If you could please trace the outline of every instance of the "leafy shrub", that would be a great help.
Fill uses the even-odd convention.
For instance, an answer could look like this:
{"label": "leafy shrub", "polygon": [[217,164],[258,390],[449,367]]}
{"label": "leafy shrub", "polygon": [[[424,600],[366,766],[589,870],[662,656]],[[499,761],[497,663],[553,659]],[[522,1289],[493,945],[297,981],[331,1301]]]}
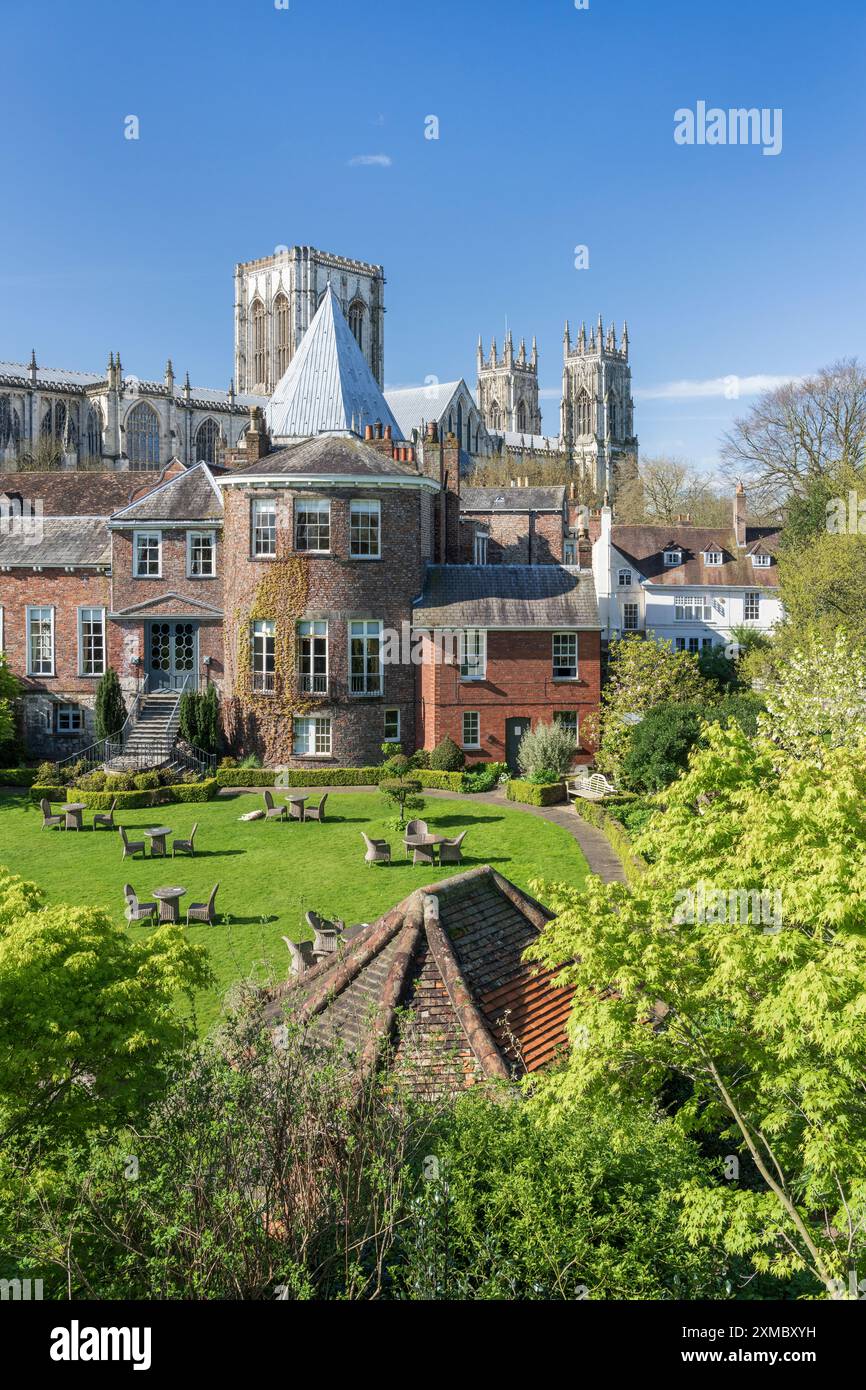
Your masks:
{"label": "leafy shrub", "polygon": [[77,779],[77,786],[86,790],[100,791],[105,788],[108,774],[103,769],[96,769],[88,774]]}
{"label": "leafy shrub", "polygon": [[386,741],[381,744],[381,751],[386,762],[393,758],[402,755],[402,745],[398,742],[390,741]]}
{"label": "leafy shrub", "polygon": [[61,781],[57,764],[53,762],[47,761],[39,764],[36,770],[35,777],[35,782],[41,785],[59,785]]}
{"label": "leafy shrub", "polygon": [[0,786],[23,787],[30,787],[36,779],[35,769],[22,767],[9,767],[0,769]]}
{"label": "leafy shrub", "polygon": [[559,803],[565,800],[565,791],[564,784],[560,781],[550,784],[538,784],[523,779],[511,778],[507,784],[506,791],[507,799],[535,806],[546,806]]}
{"label": "leafy shrub", "polygon": [[507,764],[498,762],[487,764],[478,763],[470,766],[465,772],[463,778],[463,790],[472,793],[482,793],[492,791],[498,784],[503,774],[507,772]]}
{"label": "leafy shrub", "polygon": [[118,676],[114,668],[109,668],[100,679],[97,688],[95,700],[94,719],[97,738],[102,739],[112,736],[119,732],[125,722],[127,712]]}
{"label": "leafy shrub", "polygon": [[248,755],[241,760],[238,765],[241,768],[262,768],[262,763],[261,758],[255,753]]}
{"label": "leafy shrub", "polygon": [[655,793],[670,785],[686,768],[691,750],[699,740],[703,722],[726,725],[734,721],[751,737],[756,733],[758,714],[765,707],[760,697],[751,693],[730,695],[710,705],[696,702],[660,704],[648,710],[639,724],[634,727],[622,767],[622,777],[628,787],[639,792]]}
{"label": "leafy shrub", "polygon": [[465,764],[465,753],[447,734],[432,751],[429,758],[429,765],[431,770],[453,772],[462,770]]}
{"label": "leafy shrub", "polygon": [[411,769],[409,758],[401,753],[398,753],[388,758],[382,765],[381,775],[387,778],[400,778],[405,776]]}
{"label": "leafy shrub", "polygon": [[221,769],[236,768],[238,765],[237,761],[234,757],[226,756],[221,759],[219,766]]}
{"label": "leafy shrub", "polygon": [[410,758],[410,763],[413,770],[426,770],[430,768],[430,751],[422,748],[415,751]]}
{"label": "leafy shrub", "polygon": [[555,722],[549,724],[540,723],[526,731],[521,740],[516,758],[521,771],[526,777],[534,778],[540,776],[551,782],[563,776],[569,771],[576,749],[575,741],[562,724]]}
{"label": "leafy shrub", "polygon": [[160,785],[160,779],[158,773],[154,771],[147,771],[134,776],[134,787],[139,790],[156,790]]}
{"label": "leafy shrub", "polygon": [[421,783],[422,787],[433,789],[458,792],[462,792],[464,787],[465,774],[461,772],[448,772],[420,769],[410,774]]}
{"label": "leafy shrub", "polygon": [[135,778],[133,774],[129,773],[112,773],[107,776],[105,786],[105,790],[110,792],[131,791],[135,789]]}

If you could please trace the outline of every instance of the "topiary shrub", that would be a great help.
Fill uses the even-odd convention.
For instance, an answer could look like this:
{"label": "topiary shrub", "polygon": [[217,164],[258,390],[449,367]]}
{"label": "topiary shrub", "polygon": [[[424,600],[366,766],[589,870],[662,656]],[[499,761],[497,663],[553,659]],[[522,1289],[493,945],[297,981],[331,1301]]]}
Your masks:
{"label": "topiary shrub", "polygon": [[401,753],[398,753],[388,758],[382,765],[382,776],[385,778],[403,778],[411,769],[410,759]]}
{"label": "topiary shrub", "polygon": [[430,768],[430,751],[424,748],[415,751],[410,758],[410,763],[413,770],[426,770]]}
{"label": "topiary shrub", "polygon": [[521,772],[533,781],[550,782],[564,776],[569,771],[576,749],[574,740],[562,724],[555,722],[549,724],[541,723],[530,729],[524,734],[518,748],[517,759]]}
{"label": "topiary shrub", "polygon": [[432,751],[429,758],[429,765],[431,770],[451,772],[462,771],[466,760],[463,750],[447,734]]}
{"label": "topiary shrub", "polygon": [[95,729],[98,739],[108,738],[119,732],[126,720],[126,708],[118,676],[114,668],[109,668],[100,679],[96,692],[94,714]]}

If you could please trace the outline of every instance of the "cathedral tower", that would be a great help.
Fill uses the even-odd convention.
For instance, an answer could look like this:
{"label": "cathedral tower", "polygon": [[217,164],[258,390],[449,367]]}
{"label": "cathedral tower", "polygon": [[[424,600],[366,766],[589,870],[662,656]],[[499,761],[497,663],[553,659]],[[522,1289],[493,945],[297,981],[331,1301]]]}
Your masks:
{"label": "cathedral tower", "polygon": [[482,343],[479,336],[477,351],[477,399],[484,423],[489,431],[499,433],[511,432],[527,435],[541,435],[541,418],[538,393],[538,357],[536,341],[533,337],[531,353],[527,358],[525,341],[521,340],[518,351],[515,355],[511,332],[506,337],[502,358],[498,357],[495,339],[492,344],[489,357],[485,360]]}
{"label": "cathedral tower", "polygon": [[569,325],[566,321],[563,350],[564,361],[561,412],[561,434],[564,448],[601,497],[606,492],[613,496],[618,485],[637,468],[638,443],[634,430],[634,408],[631,390],[628,329],[624,323],[620,346],[612,324],[605,333],[600,315],[596,329],[587,334],[585,325],[581,325],[576,344],[572,346]]}

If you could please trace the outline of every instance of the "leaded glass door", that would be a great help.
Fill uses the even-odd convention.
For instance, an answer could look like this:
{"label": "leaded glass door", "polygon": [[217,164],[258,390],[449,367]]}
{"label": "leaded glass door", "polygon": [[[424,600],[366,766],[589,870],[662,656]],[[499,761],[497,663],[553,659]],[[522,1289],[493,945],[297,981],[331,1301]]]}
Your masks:
{"label": "leaded glass door", "polygon": [[181,689],[189,678],[189,689],[195,685],[194,677],[197,667],[197,623],[169,620],[149,623],[148,644],[148,688],[152,691]]}

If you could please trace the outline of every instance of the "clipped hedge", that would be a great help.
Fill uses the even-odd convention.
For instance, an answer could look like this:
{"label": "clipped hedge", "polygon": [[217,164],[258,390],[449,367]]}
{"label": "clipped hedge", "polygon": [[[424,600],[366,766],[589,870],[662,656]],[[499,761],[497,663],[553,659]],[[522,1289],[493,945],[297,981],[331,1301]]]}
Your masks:
{"label": "clipped hedge", "polygon": [[464,773],[459,771],[445,771],[418,769],[410,773],[411,777],[421,783],[422,787],[441,790],[460,792],[465,791]]}
{"label": "clipped hedge", "polygon": [[17,767],[17,768],[0,769],[0,786],[23,787],[32,787],[36,774],[36,770],[32,768]]}
{"label": "clipped hedge", "polygon": [[565,790],[563,782],[537,784],[526,780],[513,778],[506,784],[506,791],[507,799],[535,806],[547,806],[563,802],[565,798]]}
{"label": "clipped hedge", "polygon": [[[273,769],[219,768],[216,773],[216,779],[220,787],[274,787],[279,776],[279,787],[348,786],[377,786],[386,774],[382,767],[362,767],[356,768],[334,767],[330,768],[297,768],[278,772]],[[464,774],[460,772],[449,772],[412,768],[409,775],[427,788],[457,792],[464,791]]]}
{"label": "clipped hedge", "polygon": [[[573,804],[575,812],[583,819],[601,831],[614,851],[622,866],[628,883],[634,886],[640,881],[648,866],[645,860],[634,851],[627,829],[598,802],[592,802],[577,798]],[[625,796],[619,798],[624,804]]]}
{"label": "clipped hedge", "polygon": [[78,802],[95,811],[107,811],[116,797],[117,810],[129,810],[176,803],[199,803],[209,801],[217,795],[219,789],[216,779],[212,778],[201,782],[171,785],[152,790],[116,791],[97,791],[67,787],[32,785],[31,796],[36,802],[45,797],[51,802]]}

